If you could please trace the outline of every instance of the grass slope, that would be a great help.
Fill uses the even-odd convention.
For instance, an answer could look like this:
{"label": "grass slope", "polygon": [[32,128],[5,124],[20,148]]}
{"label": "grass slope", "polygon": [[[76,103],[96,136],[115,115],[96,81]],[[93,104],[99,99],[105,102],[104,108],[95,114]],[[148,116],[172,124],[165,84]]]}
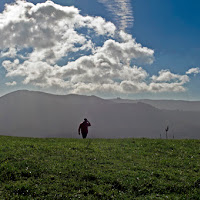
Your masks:
{"label": "grass slope", "polygon": [[175,140],[131,139],[88,139],[84,140],[70,139],[40,139],[26,138],[8,137],[0,136],[0,199],[102,199],[186,199],[200,199],[200,140]]}

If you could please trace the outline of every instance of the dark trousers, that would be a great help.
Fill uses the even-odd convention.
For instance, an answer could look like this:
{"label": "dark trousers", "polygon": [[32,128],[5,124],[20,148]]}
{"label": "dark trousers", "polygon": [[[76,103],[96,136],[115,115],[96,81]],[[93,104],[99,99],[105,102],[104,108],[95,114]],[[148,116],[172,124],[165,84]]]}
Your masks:
{"label": "dark trousers", "polygon": [[84,139],[87,137],[87,133],[82,133],[83,140]]}

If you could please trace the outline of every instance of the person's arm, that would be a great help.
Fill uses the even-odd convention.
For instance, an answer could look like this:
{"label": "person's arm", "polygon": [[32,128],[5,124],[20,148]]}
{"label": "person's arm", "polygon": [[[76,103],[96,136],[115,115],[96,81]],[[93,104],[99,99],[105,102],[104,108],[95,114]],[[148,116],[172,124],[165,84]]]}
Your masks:
{"label": "person's arm", "polygon": [[88,120],[87,122],[88,126],[91,126],[90,122]]}
{"label": "person's arm", "polygon": [[78,130],[78,134],[80,135],[81,124],[80,123]]}

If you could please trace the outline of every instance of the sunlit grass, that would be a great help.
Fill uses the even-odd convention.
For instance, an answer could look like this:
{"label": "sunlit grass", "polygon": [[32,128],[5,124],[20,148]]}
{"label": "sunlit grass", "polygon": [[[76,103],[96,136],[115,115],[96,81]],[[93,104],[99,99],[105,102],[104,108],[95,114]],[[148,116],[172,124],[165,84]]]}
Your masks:
{"label": "sunlit grass", "polygon": [[175,140],[131,139],[88,139],[84,140],[72,139],[41,139],[25,138],[7,137],[1,136],[0,141],[0,199],[102,199],[200,199],[200,140]]}

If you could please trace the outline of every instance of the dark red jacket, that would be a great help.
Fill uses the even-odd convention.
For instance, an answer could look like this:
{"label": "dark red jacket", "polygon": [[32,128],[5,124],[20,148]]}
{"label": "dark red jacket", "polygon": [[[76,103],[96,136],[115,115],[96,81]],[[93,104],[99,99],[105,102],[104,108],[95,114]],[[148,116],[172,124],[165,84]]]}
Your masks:
{"label": "dark red jacket", "polygon": [[86,121],[85,121],[81,123],[78,130],[80,134],[80,129],[82,134],[83,132],[84,134],[88,133],[88,126],[91,126],[90,122]]}

